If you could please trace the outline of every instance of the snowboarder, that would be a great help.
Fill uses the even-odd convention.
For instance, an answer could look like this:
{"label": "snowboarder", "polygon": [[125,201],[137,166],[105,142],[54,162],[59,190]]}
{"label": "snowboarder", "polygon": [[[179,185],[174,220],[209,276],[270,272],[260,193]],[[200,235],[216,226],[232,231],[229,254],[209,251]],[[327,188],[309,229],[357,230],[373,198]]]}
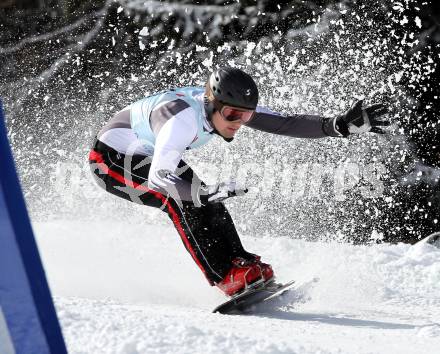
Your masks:
{"label": "snowboarder", "polygon": [[158,93],[133,103],[116,114],[98,133],[89,157],[92,172],[99,185],[112,194],[140,204],[160,208],[170,217],[186,248],[211,284],[221,289],[226,295],[231,296],[242,291],[250,284],[275,278],[271,265],[262,262],[259,256],[244,250],[230,215],[222,202],[228,198],[245,194],[248,190],[238,187],[232,180],[215,185],[206,185],[181,158],[185,150],[199,147],[209,142],[215,134],[230,142],[242,125],[273,134],[303,138],[342,137],[365,132],[384,133],[382,127],[390,124],[380,118],[387,112],[381,103],[365,108],[360,100],[343,115],[327,118],[316,115],[304,115],[296,114],[285,116],[258,105],[258,88],[251,76],[237,68],[224,67],[216,70],[210,75],[205,87],[184,87]]}

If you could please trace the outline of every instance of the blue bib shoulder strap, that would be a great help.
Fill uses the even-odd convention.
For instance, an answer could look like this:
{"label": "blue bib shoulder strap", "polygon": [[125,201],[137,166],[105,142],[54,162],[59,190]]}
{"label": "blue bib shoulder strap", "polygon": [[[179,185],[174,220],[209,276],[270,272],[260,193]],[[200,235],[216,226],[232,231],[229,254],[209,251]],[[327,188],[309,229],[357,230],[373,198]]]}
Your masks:
{"label": "blue bib shoulder strap", "polygon": [[154,147],[156,138],[150,126],[150,117],[151,113],[156,106],[162,103],[179,99],[183,100],[195,111],[197,120],[198,128],[197,135],[189,147],[190,149],[199,147],[207,143],[212,138],[212,134],[204,130],[203,126],[204,112],[204,107],[195,98],[196,94],[197,96],[205,90],[199,87],[184,87],[158,93],[144,98],[132,104],[130,114],[131,126],[138,137],[143,143],[147,149],[154,150]]}

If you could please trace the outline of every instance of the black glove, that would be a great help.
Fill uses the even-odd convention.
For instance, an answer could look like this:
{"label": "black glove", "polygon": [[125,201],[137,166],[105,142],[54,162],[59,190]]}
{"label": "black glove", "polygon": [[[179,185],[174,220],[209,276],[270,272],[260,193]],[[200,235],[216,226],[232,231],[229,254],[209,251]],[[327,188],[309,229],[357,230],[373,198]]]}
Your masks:
{"label": "black glove", "polygon": [[331,136],[342,136],[346,137],[352,134],[358,134],[368,132],[382,134],[387,133],[382,128],[390,125],[389,121],[383,119],[383,116],[388,112],[384,105],[380,103],[364,108],[362,106],[364,100],[359,100],[343,115],[330,119],[324,123],[324,131]]}
{"label": "black glove", "polygon": [[200,193],[200,199],[203,204],[210,203],[216,203],[221,202],[226,199],[231,197],[243,195],[248,192],[248,188],[239,188],[236,186],[236,182],[232,181],[227,182],[223,182],[219,184],[215,185],[208,186],[204,186]]}

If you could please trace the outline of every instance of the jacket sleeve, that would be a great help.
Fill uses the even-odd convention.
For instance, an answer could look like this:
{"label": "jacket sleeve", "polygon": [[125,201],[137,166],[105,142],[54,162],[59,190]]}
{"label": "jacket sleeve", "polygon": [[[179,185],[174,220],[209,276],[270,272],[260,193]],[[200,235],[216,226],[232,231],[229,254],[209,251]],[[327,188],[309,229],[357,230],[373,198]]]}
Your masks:
{"label": "jacket sleeve", "polygon": [[256,110],[256,113],[252,120],[246,124],[247,127],[274,134],[299,138],[319,138],[331,136],[341,136],[335,129],[332,118],[326,118],[318,115],[296,114],[285,116],[264,107],[258,106]]}
{"label": "jacket sleeve", "polygon": [[148,179],[148,188],[154,190],[170,197],[177,201],[190,201],[200,204],[198,190],[201,183],[195,175],[191,182],[183,178],[187,169],[186,165],[181,163],[181,159],[185,150],[191,143],[195,137],[197,132],[197,125],[195,117],[195,113],[192,108],[188,108],[170,119],[162,126],[156,137],[156,142]]}

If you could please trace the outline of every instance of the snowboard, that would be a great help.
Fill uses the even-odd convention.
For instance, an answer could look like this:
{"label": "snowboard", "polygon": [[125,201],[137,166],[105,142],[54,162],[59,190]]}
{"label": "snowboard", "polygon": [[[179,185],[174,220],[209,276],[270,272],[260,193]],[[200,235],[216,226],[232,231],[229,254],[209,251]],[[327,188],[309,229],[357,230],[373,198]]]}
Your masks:
{"label": "snowboard", "polygon": [[268,301],[281,295],[288,290],[289,290],[294,283],[294,281],[290,281],[284,284],[276,283],[272,280],[266,283],[259,284],[244,291],[234,296],[229,300],[218,306],[213,311],[213,313],[228,314],[242,314],[251,311],[253,306],[259,303]]}

